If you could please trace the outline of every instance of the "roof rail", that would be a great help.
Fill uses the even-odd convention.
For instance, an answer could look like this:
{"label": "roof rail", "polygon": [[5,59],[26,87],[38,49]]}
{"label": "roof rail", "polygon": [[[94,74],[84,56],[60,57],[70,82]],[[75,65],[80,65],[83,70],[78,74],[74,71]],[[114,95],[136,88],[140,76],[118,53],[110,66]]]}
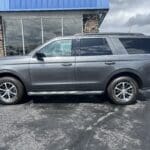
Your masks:
{"label": "roof rail", "polygon": [[129,35],[134,36],[140,35],[138,36],[143,35],[144,37],[144,34],[140,33],[121,33],[109,32],[111,33],[107,32],[109,33],[105,32],[100,32],[102,33],[79,33],[74,35],[77,36],[82,36],[95,35],[113,35],[111,36],[115,35],[118,36],[116,35],[123,36],[129,36],[127,35],[131,36]]}

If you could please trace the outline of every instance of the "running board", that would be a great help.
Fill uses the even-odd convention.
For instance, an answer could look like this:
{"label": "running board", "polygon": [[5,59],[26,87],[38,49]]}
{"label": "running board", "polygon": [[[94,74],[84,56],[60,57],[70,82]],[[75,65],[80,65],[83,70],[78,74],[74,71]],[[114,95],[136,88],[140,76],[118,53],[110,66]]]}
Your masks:
{"label": "running board", "polygon": [[29,97],[30,96],[35,95],[39,96],[42,95],[86,95],[91,94],[89,95],[94,94],[101,94],[104,92],[102,91],[64,91],[58,92],[59,91],[55,92],[28,92]]}

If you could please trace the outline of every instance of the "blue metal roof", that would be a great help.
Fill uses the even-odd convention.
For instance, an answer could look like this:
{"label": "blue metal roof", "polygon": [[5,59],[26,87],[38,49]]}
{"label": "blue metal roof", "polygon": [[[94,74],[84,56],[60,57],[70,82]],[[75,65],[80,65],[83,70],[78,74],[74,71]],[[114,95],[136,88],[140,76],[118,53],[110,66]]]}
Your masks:
{"label": "blue metal roof", "polygon": [[91,9],[89,10],[98,9],[108,9],[109,7],[109,0],[0,0],[0,11],[30,11],[47,10],[82,10]]}

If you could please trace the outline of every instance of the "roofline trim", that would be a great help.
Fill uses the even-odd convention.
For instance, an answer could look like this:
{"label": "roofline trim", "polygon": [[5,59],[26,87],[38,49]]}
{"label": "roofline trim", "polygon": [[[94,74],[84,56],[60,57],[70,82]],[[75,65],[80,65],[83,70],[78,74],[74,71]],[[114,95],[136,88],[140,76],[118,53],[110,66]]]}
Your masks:
{"label": "roofline trim", "polygon": [[110,9],[106,8],[65,8],[67,9],[63,8],[58,8],[50,9],[44,8],[46,9],[41,8],[43,9],[12,9],[4,10],[0,10],[0,12],[29,12],[33,11],[31,12],[36,11],[34,12],[39,11],[90,11],[88,10],[93,11],[98,11],[96,10],[101,11],[107,11]]}
{"label": "roofline trim", "polygon": [[91,35],[96,36],[101,35],[105,35],[114,36],[112,35],[117,36],[135,36],[139,35],[140,36],[144,36],[144,34],[140,33],[123,33],[117,32],[119,33],[115,32],[103,32],[99,33],[83,33],[75,34],[75,36],[93,36]]}

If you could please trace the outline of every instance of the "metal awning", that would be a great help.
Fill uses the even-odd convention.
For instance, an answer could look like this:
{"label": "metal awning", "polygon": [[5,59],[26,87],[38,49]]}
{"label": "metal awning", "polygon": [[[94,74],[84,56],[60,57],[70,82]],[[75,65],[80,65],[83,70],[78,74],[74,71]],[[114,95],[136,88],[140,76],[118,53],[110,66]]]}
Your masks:
{"label": "metal awning", "polygon": [[0,0],[0,10],[1,12],[6,11],[40,11],[44,10],[42,11],[62,10],[104,10],[102,9],[108,10],[109,8],[109,0]]}

